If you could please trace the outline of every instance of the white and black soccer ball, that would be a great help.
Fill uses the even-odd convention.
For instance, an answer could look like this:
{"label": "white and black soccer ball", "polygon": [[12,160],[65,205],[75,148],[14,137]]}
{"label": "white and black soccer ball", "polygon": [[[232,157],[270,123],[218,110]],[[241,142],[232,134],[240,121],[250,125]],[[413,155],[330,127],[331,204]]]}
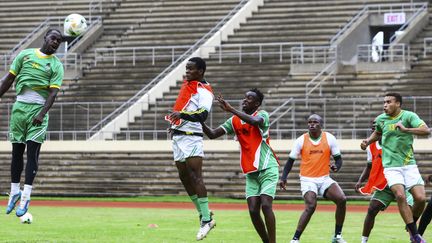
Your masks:
{"label": "white and black soccer ball", "polygon": [[22,216],[18,218],[20,218],[20,222],[23,224],[31,224],[33,222],[33,218],[31,213],[27,212]]}
{"label": "white and black soccer ball", "polygon": [[64,21],[64,35],[69,36],[71,36],[75,37],[80,35],[85,32],[87,28],[87,24],[86,20],[82,15],[73,13],[67,16]]}

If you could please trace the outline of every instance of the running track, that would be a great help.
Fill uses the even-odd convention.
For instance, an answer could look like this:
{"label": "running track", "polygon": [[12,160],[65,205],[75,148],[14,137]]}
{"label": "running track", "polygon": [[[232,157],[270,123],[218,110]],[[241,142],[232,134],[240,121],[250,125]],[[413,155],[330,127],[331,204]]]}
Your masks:
{"label": "running track", "polygon": [[[30,203],[33,206],[67,207],[96,207],[129,208],[146,208],[169,209],[193,209],[196,207],[190,202],[119,202],[97,201],[64,201],[56,200],[52,201],[42,200],[35,200]],[[248,210],[246,201],[243,203],[210,203],[210,207],[213,209],[224,210]],[[303,204],[273,204],[273,208],[276,210],[297,211],[301,211],[305,208]],[[367,212],[367,205],[347,205],[347,211],[352,212]],[[333,205],[320,205],[318,201],[317,211],[334,212],[336,207]],[[397,213],[398,211],[397,206],[392,205],[387,208],[386,212]],[[0,205],[6,205],[8,201],[4,200],[0,200]]]}

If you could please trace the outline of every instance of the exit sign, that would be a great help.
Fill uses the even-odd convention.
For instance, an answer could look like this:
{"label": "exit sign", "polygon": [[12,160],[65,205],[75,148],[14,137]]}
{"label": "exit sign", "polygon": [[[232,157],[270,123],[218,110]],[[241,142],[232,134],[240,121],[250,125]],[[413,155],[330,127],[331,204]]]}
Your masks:
{"label": "exit sign", "polygon": [[406,17],[405,13],[385,13],[384,16],[384,24],[387,25],[401,25],[405,23],[406,21]]}

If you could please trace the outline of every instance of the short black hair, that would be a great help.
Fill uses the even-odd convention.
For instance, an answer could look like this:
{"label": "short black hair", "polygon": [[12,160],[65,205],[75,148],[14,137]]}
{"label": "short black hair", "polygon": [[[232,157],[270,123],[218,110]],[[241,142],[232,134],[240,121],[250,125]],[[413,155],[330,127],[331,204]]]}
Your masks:
{"label": "short black hair", "polygon": [[386,96],[390,96],[395,97],[396,102],[397,102],[401,103],[399,104],[402,105],[402,97],[399,93],[395,92],[388,92],[390,93],[386,93],[385,96],[386,98]]}
{"label": "short black hair", "polygon": [[264,94],[259,90],[257,88],[253,88],[248,91],[253,92],[257,95],[258,100],[260,104],[261,105],[264,98]]}
{"label": "short black hair", "polygon": [[197,68],[201,70],[203,70],[203,74],[205,73],[206,69],[206,63],[202,58],[198,57],[193,57],[188,60],[188,61],[193,62],[194,62]]}
{"label": "short black hair", "polygon": [[63,36],[60,30],[56,29],[50,29],[46,32],[45,36],[46,36],[53,32],[57,32],[59,35],[63,37]]}
{"label": "short black hair", "polygon": [[315,113],[311,114],[307,119],[308,120],[312,118],[313,117],[317,119],[321,126],[323,126],[324,122],[323,118],[319,115]]}

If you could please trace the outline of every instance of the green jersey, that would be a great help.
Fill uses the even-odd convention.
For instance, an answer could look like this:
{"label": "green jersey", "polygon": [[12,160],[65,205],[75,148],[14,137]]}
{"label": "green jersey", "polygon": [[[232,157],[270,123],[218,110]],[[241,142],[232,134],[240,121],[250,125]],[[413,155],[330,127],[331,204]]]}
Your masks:
{"label": "green jersey", "polygon": [[252,116],[261,116],[264,120],[263,124],[259,126],[253,126],[241,120],[238,116],[233,116],[220,126],[225,130],[226,134],[235,134],[241,146],[241,166],[244,174],[267,169],[271,167],[278,166],[278,161],[269,144],[269,116],[267,112],[263,110],[256,111]]}
{"label": "green jersey", "polygon": [[18,95],[23,91],[25,87],[37,92],[39,94],[46,99],[49,94],[49,88],[60,88],[61,86],[64,74],[63,66],[59,59],[54,55],[45,55],[38,49],[27,49],[20,52],[14,60],[12,64],[9,72],[16,76],[16,92]]}
{"label": "green jersey", "polygon": [[392,117],[384,113],[380,115],[376,118],[376,131],[382,134],[382,162],[384,168],[395,167],[401,167],[405,165],[412,165],[416,163],[413,152],[413,134],[405,132],[402,132],[394,125],[400,121],[406,128],[417,128],[425,124],[425,122],[419,118],[416,113],[404,110],[402,110],[396,117]]}

